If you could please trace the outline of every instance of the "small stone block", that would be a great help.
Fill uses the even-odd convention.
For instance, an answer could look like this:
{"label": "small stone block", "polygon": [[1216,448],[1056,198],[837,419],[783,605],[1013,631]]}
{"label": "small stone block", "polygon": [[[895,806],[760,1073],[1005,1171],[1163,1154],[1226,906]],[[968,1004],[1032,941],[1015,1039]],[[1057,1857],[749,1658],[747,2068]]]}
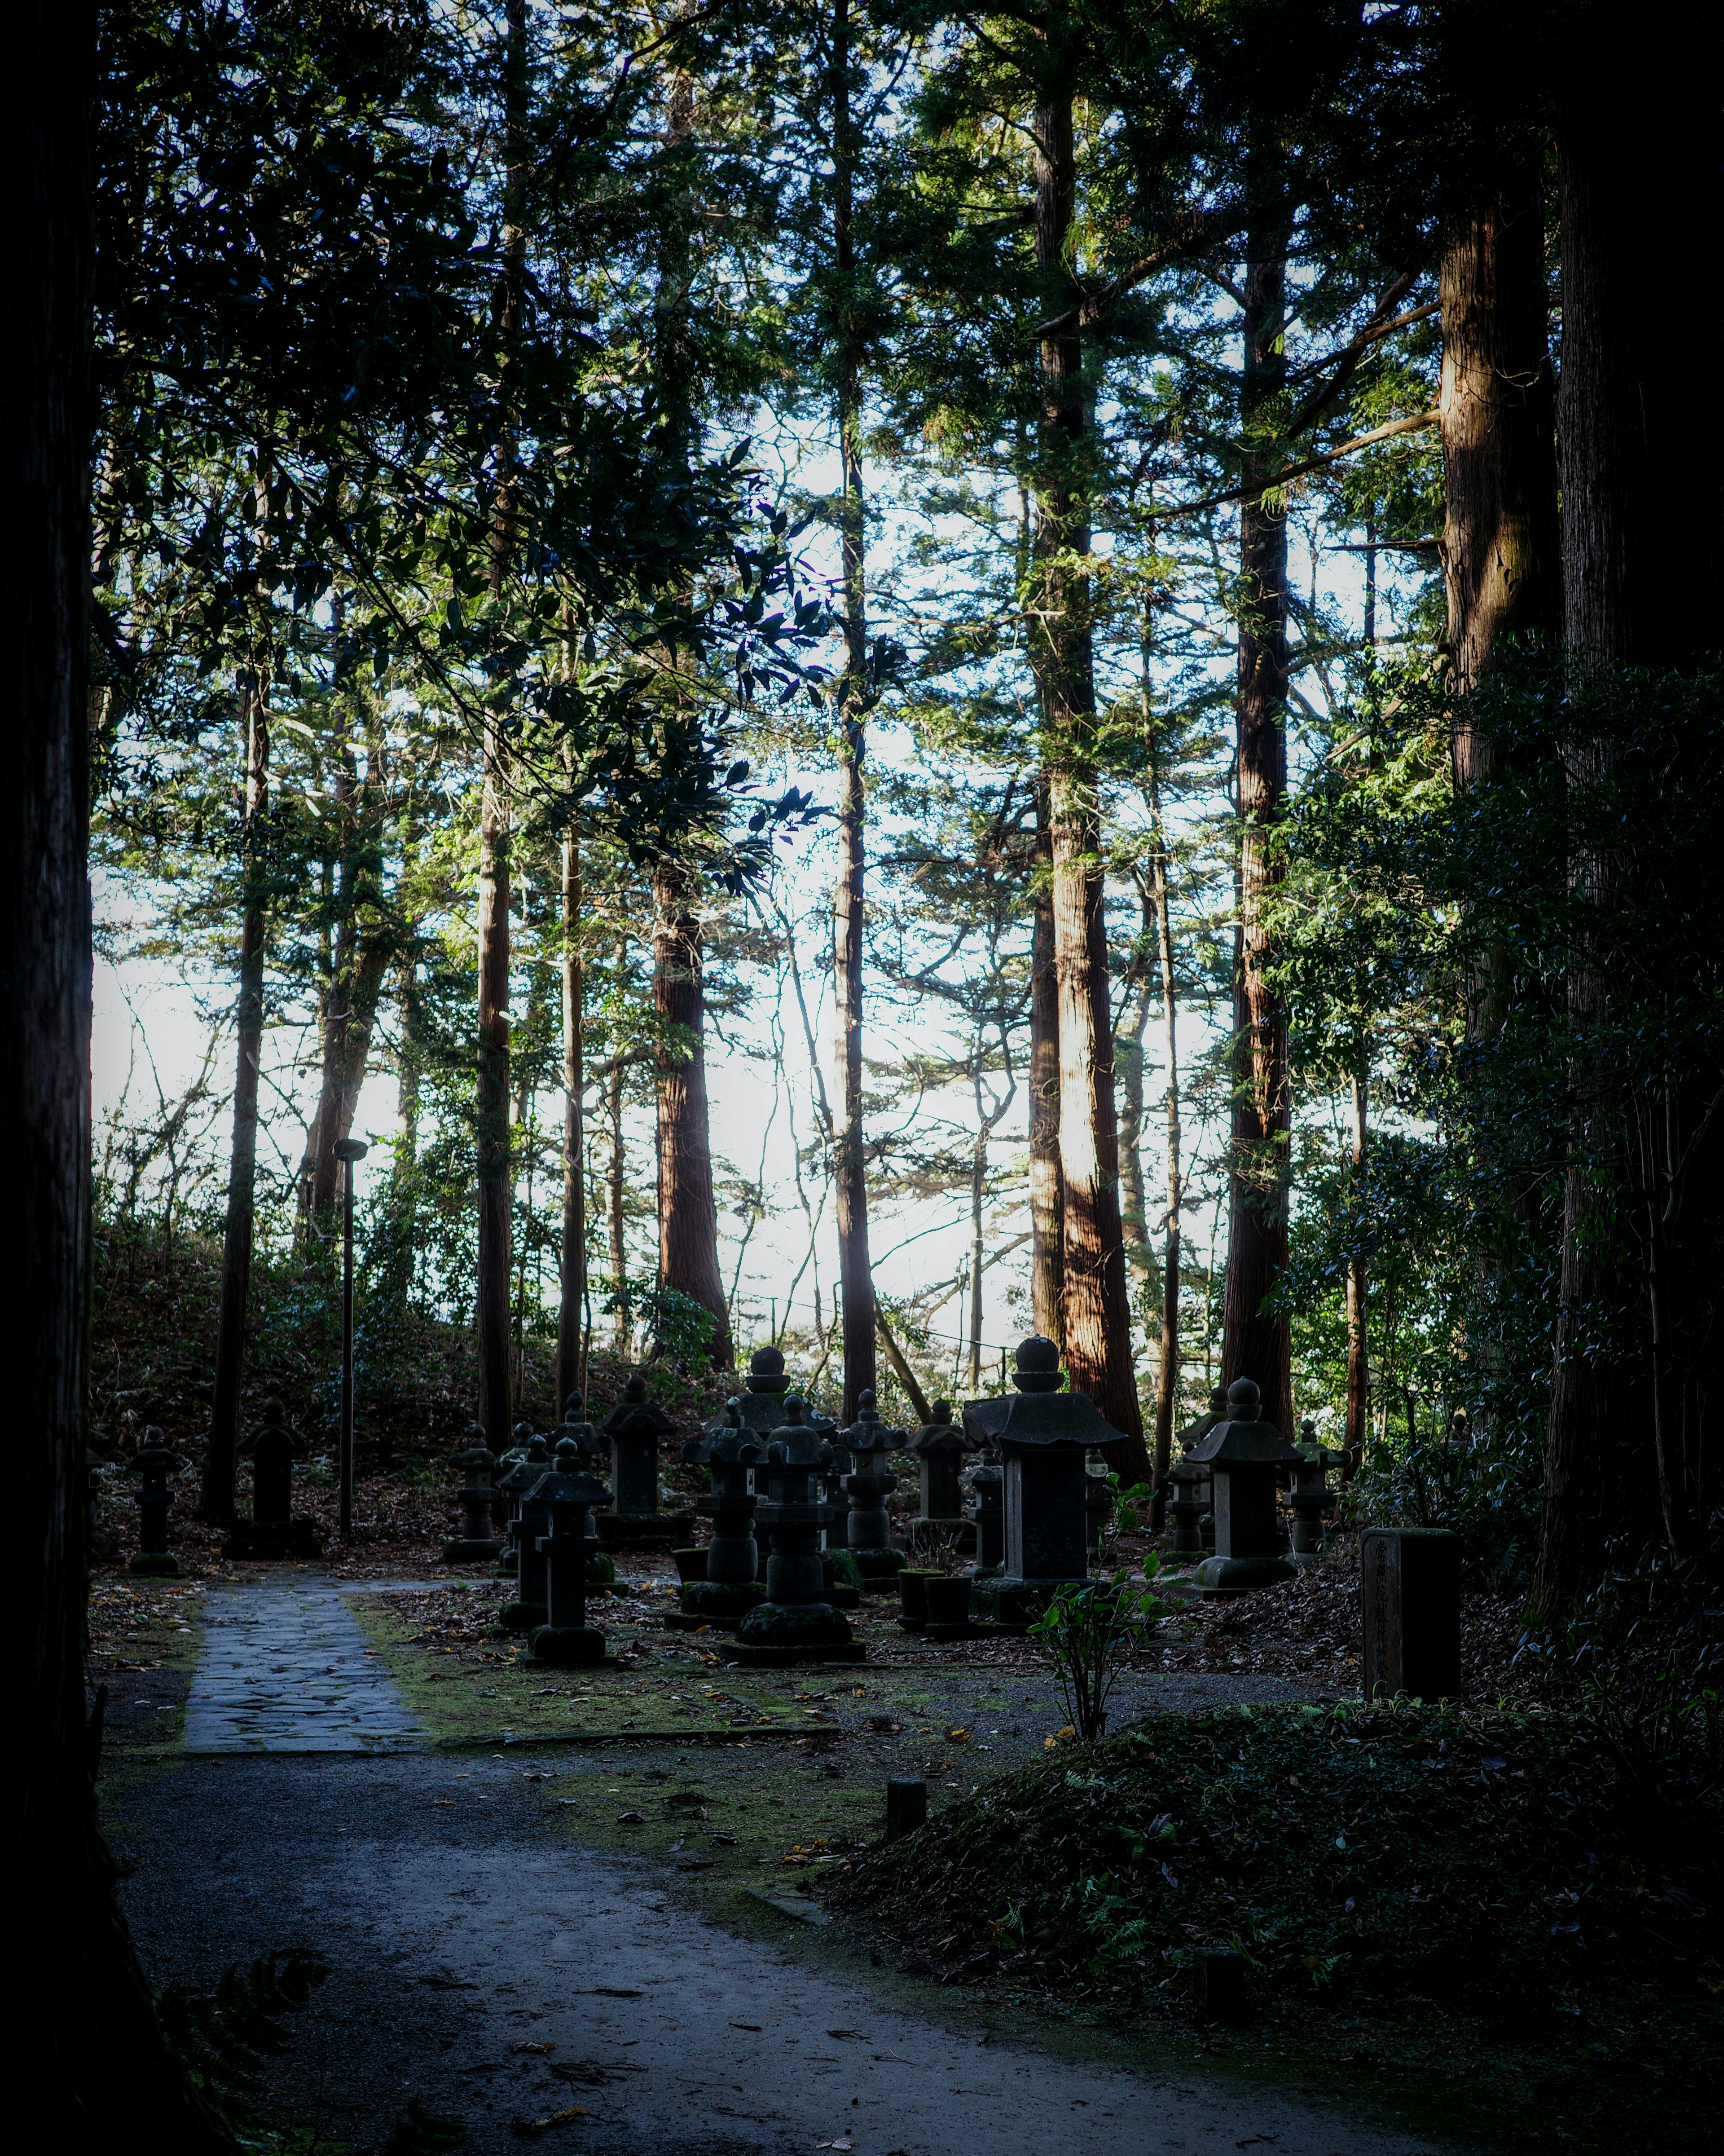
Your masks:
{"label": "small stone block", "polygon": [[885,1839],[889,1843],[921,1827],[926,1821],[928,1811],[927,1784],[922,1779],[894,1778],[886,1782],[886,1801]]}
{"label": "small stone block", "polygon": [[776,1894],[763,1889],[750,1887],[744,1890],[747,1896],[779,1914],[801,1922],[816,1926],[825,1926],[832,1921],[829,1914],[814,1902],[808,1897],[785,1893]]}
{"label": "small stone block", "polygon": [[1425,1701],[1458,1696],[1461,1689],[1460,1633],[1461,1537],[1441,1529],[1367,1528],[1361,1541],[1363,1645],[1362,1691],[1367,1702],[1403,1694]]}
{"label": "small stone block", "polygon": [[1233,1950],[1200,1952],[1196,1964],[1197,2001],[1199,2010],[1217,2020],[1237,2020],[1244,2015],[1245,2009],[1244,1978],[1247,1965],[1244,1955]]}
{"label": "small stone block", "polygon": [[726,1638],[716,1642],[721,1659],[727,1662],[753,1667],[784,1668],[861,1662],[866,1659],[867,1648],[861,1641],[796,1647],[757,1645]]}

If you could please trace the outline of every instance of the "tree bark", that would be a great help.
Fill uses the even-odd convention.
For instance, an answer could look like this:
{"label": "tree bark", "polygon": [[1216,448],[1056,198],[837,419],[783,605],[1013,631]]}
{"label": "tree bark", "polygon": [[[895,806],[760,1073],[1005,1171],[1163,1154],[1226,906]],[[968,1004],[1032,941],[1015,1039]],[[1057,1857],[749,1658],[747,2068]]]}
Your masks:
{"label": "tree bark", "polygon": [[609,1077],[607,1107],[609,1138],[607,1189],[607,1212],[613,1296],[614,1303],[613,1348],[619,1359],[626,1360],[630,1353],[632,1329],[629,1306],[629,1286],[627,1260],[625,1197],[626,1178],[626,1147],[623,1120],[623,1069],[619,1058]]}
{"label": "tree bark", "polygon": [[[1346,1277],[1347,1368],[1343,1449],[1345,1477],[1350,1480],[1362,1465],[1368,1427],[1369,1399],[1367,1277],[1365,1259],[1357,1251],[1348,1259]],[[1355,1233],[1363,1232],[1363,1180],[1367,1168],[1368,1138],[1368,1097],[1367,1073],[1362,1067],[1355,1070],[1352,1081],[1353,1112],[1352,1163],[1355,1186]]]}
{"label": "tree bark", "polygon": [[584,984],[579,939],[582,897],[579,841],[572,829],[564,834],[562,848],[562,945],[561,973],[565,1108],[562,1154],[562,1209],[560,1257],[560,1293],[556,1386],[559,1411],[572,1394],[586,1395],[583,1312],[586,1293],[586,1205],[583,1110]]}
{"label": "tree bark", "polygon": [[94,267],[87,131],[94,100],[94,13],[88,7],[24,0],[9,33],[13,88],[0,158],[16,222],[9,259],[8,364],[0,377],[0,567],[8,611],[0,685],[0,969],[9,1016],[0,1040],[0,1107],[11,1148],[12,1245],[0,1332],[17,1423],[8,1486],[14,1536],[12,1635],[23,1661],[7,1797],[15,1936],[29,1941],[29,1968],[9,2016],[12,2041],[53,2108],[55,2144],[100,2156],[136,2148],[142,2119],[163,2143],[192,2156],[233,2148],[167,2048],[118,1904],[114,1864],[97,1829],[84,1675],[86,1580],[85,1432],[90,1205],[90,1051],[92,970],[88,875],[90,311]]}
{"label": "tree bark", "polygon": [[1181,1371],[1179,1310],[1183,1178],[1177,1026],[1177,990],[1171,921],[1170,879],[1171,857],[1163,820],[1158,775],[1152,757],[1150,765],[1150,803],[1153,821],[1152,893],[1163,1019],[1167,1144],[1167,1204],[1161,1337],[1158,1343],[1152,1478],[1152,1530],[1158,1533],[1165,1524],[1166,1484]]}
{"label": "tree bark", "polygon": [[1059,998],[1053,922],[1052,844],[1045,772],[1038,781],[1031,959],[1032,981],[1029,1121],[1029,1190],[1032,1226],[1032,1320],[1035,1332],[1059,1344],[1063,1340],[1063,1187],[1060,1157]]}
{"label": "tree bark", "polygon": [[865,717],[868,704],[865,499],[862,458],[861,348],[855,314],[853,206],[855,141],[851,107],[849,0],[834,0],[831,58],[834,253],[839,316],[833,326],[837,359],[837,425],[841,469],[840,546],[845,665],[836,690],[839,760],[839,863],[834,902],[834,979],[838,1110],[834,1149],[834,1204],[838,1238],[844,1360],[843,1419],[846,1425],[856,1417],[860,1394],[876,1386],[876,1339],[869,1236],[863,1104],[862,1024],[865,911]]}
{"label": "tree bark", "polygon": [[[264,895],[269,795],[269,660],[261,649],[241,690],[245,719],[246,779],[241,841],[244,896],[236,1012],[236,1060],[228,1189],[210,1428],[198,1509],[202,1518],[224,1522],[233,1519],[236,1502],[239,1424],[254,1250],[259,1066],[264,1024],[264,978],[267,928]],[[267,482],[260,462],[256,487],[260,532],[267,521]]]}
{"label": "tree bark", "polygon": [[[1559,132],[1564,333],[1560,408],[1566,665],[1572,689],[1581,692],[1618,667],[1690,668],[1721,643],[1721,466],[1716,444],[1694,436],[1691,404],[1647,293],[1682,288],[1706,249],[1713,117],[1708,106],[1707,10],[1678,5],[1624,49],[1600,8],[1583,10],[1577,23]],[[1644,1532],[1643,1491],[1657,1463],[1620,1440],[1644,1420],[1636,1412],[1649,1366],[1644,1330],[1626,1314],[1645,1286],[1634,1281],[1622,1245],[1627,1175],[1620,1132],[1627,1109],[1621,1076],[1598,1042],[1612,1018],[1611,985],[1594,943],[1586,942],[1571,961],[1567,1000],[1572,1035],[1570,1161],[1565,1180],[1562,1258],[1553,1389],[1547,1435],[1542,1543],[1532,1600],[1548,1618],[1560,1615],[1598,1578],[1609,1531]],[[1619,889],[1614,860],[1588,853],[1570,862],[1573,891],[1604,932]],[[1570,780],[1590,784],[1608,768],[1609,746],[1582,742],[1571,752]],[[1680,1321],[1661,1309],[1660,1324],[1680,1337]]]}
{"label": "tree bark", "polygon": [[[1090,551],[1085,454],[1087,424],[1080,341],[1075,330],[1041,341],[1042,409],[1036,506],[1034,657],[1038,675],[1051,826],[1053,932],[1058,1002],[1060,1165],[1063,1183],[1061,1342],[1073,1389],[1087,1393],[1122,1437],[1115,1465],[1130,1481],[1149,1478],[1134,1368],[1120,1200],[1114,1065],[1099,808],[1094,766],[1095,706],[1090,581],[1083,564]],[[1046,64],[1035,110],[1035,244],[1038,265],[1049,300],[1069,295],[1071,275],[1064,259],[1075,203],[1076,174],[1068,22],[1058,13],[1048,18]]]}
{"label": "tree bark", "polygon": [[344,823],[343,847],[336,884],[337,918],[330,981],[321,1014],[322,1050],[319,1100],[311,1138],[310,1217],[332,1222],[338,1209],[341,1186],[341,1165],[333,1147],[350,1135],[360,1093],[364,1085],[379,999],[393,952],[382,928],[382,774],[380,755],[373,747],[367,783],[358,788],[345,768],[335,791]]}
{"label": "tree bark", "polygon": [[654,1006],[662,1025],[680,1037],[665,1041],[657,1056],[658,1088],[659,1284],[690,1296],[712,1315],[714,1327],[708,1357],[716,1368],[733,1367],[734,1349],[717,1252],[716,1204],[711,1165],[709,1110],[704,1060],[704,991],[700,922],[692,903],[687,878],[680,870],[664,866],[654,873]]}
{"label": "tree bark", "polygon": [[[1262,1418],[1286,1435],[1291,1430],[1290,1337],[1287,1319],[1262,1307],[1287,1268],[1290,1118],[1285,1014],[1265,976],[1270,948],[1267,915],[1280,871],[1273,844],[1286,786],[1287,547],[1285,512],[1249,494],[1241,504],[1236,784],[1239,833],[1229,1239],[1224,1308],[1223,1383],[1249,1376],[1260,1388]],[[1248,472],[1255,477],[1276,468],[1275,413],[1284,377],[1285,234],[1261,234],[1245,270],[1240,412]]]}
{"label": "tree bark", "polygon": [[1447,607],[1446,647],[1457,701],[1452,752],[1456,788],[1462,791],[1486,774],[1491,744],[1478,733],[1466,694],[1487,674],[1502,637],[1561,629],[1562,597],[1554,427],[1554,386],[1549,356],[1542,193],[1537,167],[1514,173],[1492,199],[1449,221],[1443,235],[1439,280],[1443,346],[1439,404],[1444,478],[1444,567]]}

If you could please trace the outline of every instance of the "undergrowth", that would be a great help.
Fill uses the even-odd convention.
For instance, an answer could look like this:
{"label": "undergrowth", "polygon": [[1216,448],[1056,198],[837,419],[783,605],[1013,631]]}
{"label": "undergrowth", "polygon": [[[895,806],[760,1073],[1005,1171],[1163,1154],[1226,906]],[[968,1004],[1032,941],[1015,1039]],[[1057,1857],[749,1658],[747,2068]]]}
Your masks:
{"label": "undergrowth", "polygon": [[1382,1708],[1254,1707],[1154,1717],[1103,1743],[1062,1750],[947,1807],[923,1830],[850,1866],[833,1891],[975,1981],[983,1958],[1000,1979],[1075,1991],[1097,1990],[1137,2005],[1185,2001],[1185,1972],[1200,1950],[1231,1946],[1247,1955],[1259,2003],[1466,1992],[1470,2007],[1532,2019],[1575,1986],[1619,1971],[1687,1991],[1724,1989],[1706,1911],[1720,1885],[1718,1787],[1702,1754],[1670,1763],[1655,1788],[1625,1771],[1611,1731],[1567,1717],[1398,1705]]}

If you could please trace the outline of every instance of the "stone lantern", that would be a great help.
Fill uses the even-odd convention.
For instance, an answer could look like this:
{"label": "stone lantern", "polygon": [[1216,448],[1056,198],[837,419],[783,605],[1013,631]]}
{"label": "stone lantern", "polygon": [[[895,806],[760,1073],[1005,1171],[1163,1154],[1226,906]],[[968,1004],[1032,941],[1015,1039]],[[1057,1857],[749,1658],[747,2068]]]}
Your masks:
{"label": "stone lantern", "polygon": [[1170,1492],[1166,1513],[1170,1524],[1167,1547],[1170,1553],[1201,1555],[1205,1547],[1200,1525],[1208,1507],[1204,1492],[1208,1482],[1203,1469],[1185,1455],[1173,1462],[1167,1476]]}
{"label": "stone lantern", "polygon": [[711,1522],[711,1537],[706,1552],[706,1578],[685,1582],[679,1590],[682,1612],[664,1620],[673,1630],[733,1629],[749,1609],[765,1599],[766,1589],[760,1578],[754,1520],[757,1503],[753,1479],[755,1465],[766,1458],[766,1438],[744,1427],[740,1399],[729,1401],[723,1420],[682,1449],[685,1463],[707,1467],[711,1476],[711,1491],[695,1500],[695,1512]]}
{"label": "stone lantern", "polygon": [[913,1546],[921,1550],[949,1536],[960,1551],[967,1551],[974,1543],[973,1524],[965,1515],[960,1476],[967,1456],[977,1450],[976,1440],[952,1419],[952,1405],[943,1399],[932,1403],[930,1421],[917,1430],[906,1448],[917,1460],[921,1510],[912,1524]]}
{"label": "stone lantern", "polygon": [[533,1433],[507,1474],[499,1478],[495,1487],[504,1496],[507,1507],[506,1531],[507,1543],[498,1567],[499,1576],[520,1578],[522,1568],[522,1503],[526,1496],[549,1468],[552,1460],[544,1435]]}
{"label": "stone lantern", "polygon": [[848,1623],[824,1597],[824,1565],[819,1548],[820,1530],[830,1522],[832,1508],[821,1501],[814,1484],[832,1455],[830,1443],[804,1418],[803,1400],[793,1394],[783,1400],[784,1419],[772,1432],[756,1476],[767,1486],[755,1517],[771,1537],[766,1576],[767,1596],[742,1617],[734,1641],[720,1649],[726,1659],[768,1666],[789,1666],[808,1662],[861,1661],[866,1656],[863,1645],[852,1640]]}
{"label": "stone lantern", "polygon": [[1299,1463],[1299,1455],[1276,1430],[1260,1419],[1260,1394],[1255,1382],[1244,1377],[1234,1379],[1227,1394],[1229,1419],[1214,1425],[1192,1456],[1194,1464],[1208,1468],[1214,1488],[1215,1553],[1198,1568],[1193,1584],[1206,1595],[1230,1596],[1296,1576],[1285,1554],[1276,1511],[1277,1486],[1282,1471]]}
{"label": "stone lantern", "polygon": [[[1207,1411],[1177,1434],[1182,1455],[1191,1459],[1215,1425],[1227,1419],[1227,1389],[1218,1386],[1211,1389]],[[1198,1541],[1190,1548],[1212,1550],[1215,1546],[1213,1482],[1207,1467],[1200,1466],[1198,1478],[1190,1488],[1189,1497],[1199,1507],[1197,1519]]]}
{"label": "stone lantern", "polygon": [[1092,1451],[1085,1460],[1085,1487],[1088,1546],[1090,1554],[1099,1556],[1101,1543],[1114,1517],[1114,1502],[1108,1487],[1110,1471],[1107,1462],[1099,1453]]}
{"label": "stone lantern", "polygon": [[531,1659],[542,1666],[593,1666],[606,1661],[606,1635],[587,1623],[586,1577],[591,1542],[587,1522],[593,1507],[610,1502],[613,1493],[581,1463],[579,1446],[567,1435],[559,1441],[556,1466],[541,1476],[529,1494],[535,1508],[549,1515],[549,1532],[536,1538],[545,1564],[546,1584],[546,1619],[528,1635]]}
{"label": "stone lantern", "polygon": [[1342,1455],[1327,1451],[1318,1440],[1314,1424],[1307,1419],[1301,1425],[1296,1460],[1289,1471],[1291,1478],[1289,1502],[1293,1516],[1290,1561],[1296,1567],[1309,1568],[1318,1563],[1324,1547],[1327,1517],[1337,1502],[1326,1481],[1327,1468],[1340,1464]]}
{"label": "stone lantern", "polygon": [[292,1473],[299,1446],[285,1420],[282,1402],[272,1397],[263,1404],[263,1428],[240,1447],[252,1461],[252,1519],[234,1521],[224,1546],[224,1555],[237,1558],[280,1559],[288,1558],[319,1558],[322,1550],[311,1522],[292,1517]]}
{"label": "stone lantern", "polygon": [[463,1473],[463,1484],[457,1496],[464,1517],[463,1536],[444,1545],[444,1560],[454,1564],[494,1560],[500,1554],[500,1542],[491,1533],[495,1458],[485,1443],[484,1431],[476,1424],[469,1427],[465,1448],[456,1455],[454,1464]]}
{"label": "stone lantern", "polygon": [[1003,1564],[1004,1548],[1003,1496],[1004,1473],[998,1460],[984,1460],[965,1471],[965,1480],[969,1486],[971,1517],[975,1528],[976,1545],[973,1573],[977,1578],[999,1571]]}
{"label": "stone lantern", "polygon": [[675,1433],[676,1424],[648,1398],[647,1378],[637,1373],[627,1379],[622,1398],[598,1428],[598,1435],[609,1441],[611,1479],[615,1493],[613,1510],[596,1516],[599,1540],[607,1548],[669,1548],[677,1523],[659,1510],[660,1445]]}
{"label": "stone lantern", "polygon": [[131,1463],[131,1471],[141,1478],[136,1500],[139,1513],[139,1549],[129,1563],[128,1571],[138,1576],[179,1577],[181,1568],[168,1549],[168,1517],[171,1502],[167,1478],[178,1466],[177,1458],[167,1446],[162,1429],[152,1425],[146,1430],[146,1444]]}
{"label": "stone lantern", "polygon": [[975,1441],[997,1443],[1003,1460],[1004,1571],[997,1579],[978,1583],[976,1601],[995,1610],[1002,1621],[1020,1621],[1034,1616],[1059,1587],[1088,1577],[1088,1517],[1085,1457],[1089,1449],[1122,1441],[1122,1435],[1108,1424],[1086,1394],[1061,1391],[1065,1381],[1054,1342],[1031,1335],[1016,1350],[1015,1394],[968,1403],[964,1409],[965,1427]]}
{"label": "stone lantern", "polygon": [[888,1502],[897,1480],[887,1469],[886,1453],[905,1447],[906,1432],[884,1424],[877,1412],[874,1391],[866,1389],[859,1395],[857,1421],[839,1435],[853,1465],[847,1479],[849,1508],[847,1526],[848,1545],[865,1583],[890,1588],[903,1564],[903,1553],[891,1546]]}

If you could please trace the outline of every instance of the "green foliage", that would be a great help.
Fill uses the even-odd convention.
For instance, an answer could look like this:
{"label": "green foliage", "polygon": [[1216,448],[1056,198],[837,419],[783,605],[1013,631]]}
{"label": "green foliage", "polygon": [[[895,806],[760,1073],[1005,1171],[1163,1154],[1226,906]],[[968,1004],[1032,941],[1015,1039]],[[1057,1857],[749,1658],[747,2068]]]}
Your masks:
{"label": "green foliage", "polygon": [[236,2128],[253,2123],[261,2084],[259,2071],[265,2061],[283,2052],[288,2041],[283,2017],[305,2006],[313,1989],[330,1974],[330,1966],[314,1953],[295,1948],[260,1956],[244,1971],[236,1964],[224,1971],[210,1993],[193,1993],[173,1985],[156,1994],[156,2012],[165,2035],[194,2083],[223,2120]]}
{"label": "green foliage", "polygon": [[1094,1743],[1106,1734],[1108,1702],[1144,1620],[1167,1614],[1153,1594],[1138,1592],[1123,1573],[1060,1587],[1030,1627],[1029,1636],[1050,1656],[1072,1724],[1080,1742]]}
{"label": "green foliage", "polygon": [[887,1865],[862,1864],[840,1892],[859,1902],[889,1898],[895,1920],[916,1936],[997,1925],[1005,1969],[1044,1983],[1086,1980],[1137,2004],[1163,1995],[1199,1949],[1232,1945],[1247,1954],[1265,1990],[1308,1999],[1313,1990],[1379,2001],[1405,1987],[1432,1997],[1463,1989],[1477,2009],[1527,2025],[1574,1988],[1619,1972],[1691,1994],[1712,1947],[1703,1907],[1716,1887],[1724,1824],[1716,1784],[1693,1748],[1671,1761],[1687,1794],[1683,1834],[1672,1840],[1669,1811],[1648,1815],[1638,1786],[1621,1777],[1609,1728],[1586,1717],[1397,1706],[1375,1708],[1257,1707],[1155,1717],[1082,1753],[1063,1751],[950,1805]]}

